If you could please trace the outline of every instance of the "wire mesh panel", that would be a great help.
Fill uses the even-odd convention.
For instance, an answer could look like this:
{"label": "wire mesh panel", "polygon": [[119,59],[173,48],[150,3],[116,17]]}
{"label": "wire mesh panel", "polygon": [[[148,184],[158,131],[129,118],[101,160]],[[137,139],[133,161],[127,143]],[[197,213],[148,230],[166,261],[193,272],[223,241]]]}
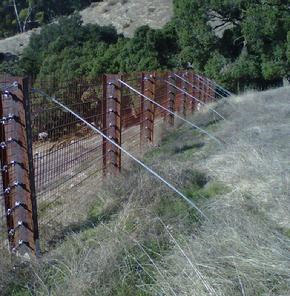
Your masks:
{"label": "wire mesh panel", "polygon": [[[164,107],[168,108],[167,107],[169,102],[168,95],[168,86],[164,80],[166,80],[168,77],[168,72],[164,72],[162,73],[157,73],[156,86],[156,92],[155,101]],[[156,117],[165,117],[166,115],[166,111],[158,107],[156,107],[156,109],[155,113]]]}
{"label": "wire mesh panel", "polygon": [[[80,206],[85,212],[88,201],[87,196],[93,193],[95,187],[101,183],[106,164],[104,160],[108,153],[112,154],[112,149],[108,146],[105,151],[103,137],[94,131],[70,112],[52,102],[51,97],[55,97],[93,126],[108,135],[115,130],[120,129],[120,145],[134,155],[142,150],[145,143],[143,135],[145,129],[152,129],[147,137],[152,144],[160,135],[160,128],[162,122],[174,124],[174,113],[179,113],[185,116],[195,108],[196,104],[190,104],[194,99],[191,95],[207,102],[214,96],[214,91],[217,87],[214,83],[204,77],[195,75],[191,72],[180,71],[175,73],[164,72],[158,73],[134,73],[123,75],[105,75],[114,77],[116,84],[113,88],[118,94],[118,111],[106,104],[109,100],[114,101],[114,93],[106,94],[103,89],[110,89],[102,76],[92,80],[82,79],[60,83],[56,81],[48,82],[42,81],[34,83],[30,93],[31,136],[33,144],[33,161],[35,176],[35,184],[38,201],[38,214],[40,224],[44,226],[41,230],[43,234],[51,228],[57,228],[77,222]],[[6,229],[5,220],[1,216],[0,235],[6,236]],[[110,117],[119,117],[118,127],[111,121]],[[3,196],[0,197],[1,213],[3,213]],[[125,160],[120,156],[123,165]],[[176,74],[183,79],[178,78]]]}
{"label": "wire mesh panel", "polygon": [[[135,152],[139,151],[141,143],[140,140],[140,129],[142,121],[142,117],[141,98],[138,94],[125,87],[122,87],[122,103],[121,107],[122,129],[122,142],[124,146],[130,151]],[[123,81],[127,83],[135,89],[140,92],[142,91],[142,73],[133,73],[131,74],[122,75],[121,78]]]}
{"label": "wire mesh panel", "polygon": [[[94,175],[101,177],[102,169],[102,138],[94,133],[92,130],[70,113],[55,105],[51,101],[44,97],[37,91],[31,91],[30,95],[31,105],[32,130],[33,146],[33,156],[35,175],[35,182],[38,199],[39,209],[39,218],[40,224],[48,226],[49,224],[56,226],[60,223],[76,222],[77,218],[73,219],[67,219],[69,215],[64,218],[64,210],[67,214],[73,203],[84,203],[82,199],[75,200],[74,195],[78,186]],[[101,130],[103,114],[102,82],[101,77],[94,80],[81,80],[73,82],[69,82],[57,86],[42,82],[38,85],[34,86],[34,90],[38,87],[42,87],[48,90],[49,94],[59,99],[87,121]]]}

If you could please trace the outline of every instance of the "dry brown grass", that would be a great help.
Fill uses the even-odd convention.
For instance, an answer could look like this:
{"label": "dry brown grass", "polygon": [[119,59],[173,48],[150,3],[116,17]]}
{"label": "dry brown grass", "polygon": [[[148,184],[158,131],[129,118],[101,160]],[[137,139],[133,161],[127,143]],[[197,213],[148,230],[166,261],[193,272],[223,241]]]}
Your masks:
{"label": "dry brown grass", "polygon": [[[173,252],[165,257],[161,268],[165,282],[159,277],[157,286],[168,295],[290,295],[290,247],[289,231],[290,227],[289,178],[289,147],[290,119],[289,88],[285,88],[261,93],[249,93],[244,96],[231,98],[232,109],[228,119],[215,134],[228,143],[223,148],[213,153],[198,165],[206,169],[209,175],[230,187],[233,191],[210,201],[206,206],[206,212],[210,219],[202,225],[197,234],[190,238],[182,237],[182,244],[172,236],[175,246]],[[217,108],[230,110],[227,104],[220,103]],[[171,283],[169,290],[167,282]]]}
{"label": "dry brown grass", "polygon": [[[290,256],[289,243],[289,143],[290,109],[288,88],[262,93],[250,93],[241,97],[231,98],[229,103],[222,101],[215,107],[229,120],[216,124],[205,109],[192,119],[205,127],[227,143],[222,147],[182,126],[180,130],[160,131],[165,137],[159,147],[144,155],[145,161],[175,185],[187,192],[209,217],[209,221],[197,219],[193,211],[169,190],[138,167],[129,163],[121,176],[104,184],[102,189],[90,187],[88,201],[91,205],[90,212],[58,240],[51,251],[43,256],[39,262],[16,268],[15,273],[6,273],[12,265],[2,260],[0,267],[3,295],[98,295],[198,295],[243,295],[257,296],[274,295],[289,295]],[[12,282],[20,283],[13,289],[9,288]]]}

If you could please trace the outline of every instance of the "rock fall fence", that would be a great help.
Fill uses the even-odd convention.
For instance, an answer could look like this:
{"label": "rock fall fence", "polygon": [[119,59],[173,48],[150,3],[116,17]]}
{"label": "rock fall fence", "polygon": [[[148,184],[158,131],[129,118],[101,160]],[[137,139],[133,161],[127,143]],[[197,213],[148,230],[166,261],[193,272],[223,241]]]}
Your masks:
{"label": "rock fall fence", "polygon": [[[191,71],[180,71],[176,72],[164,72],[138,73],[119,75],[103,75],[92,80],[82,79],[61,83],[55,81],[34,83],[33,88],[26,78],[0,75],[0,131],[1,174],[0,217],[0,247],[10,248],[11,253],[38,255],[40,249],[45,249],[48,242],[52,242],[58,235],[50,230],[64,229],[59,225],[76,223],[75,209],[85,205],[87,191],[76,193],[93,175],[93,189],[102,183],[104,177],[120,172],[123,162],[121,150],[103,137],[95,133],[85,124],[71,113],[52,102],[49,98],[57,98],[93,126],[104,133],[107,137],[130,152],[142,151],[145,146],[158,140],[158,128],[162,122],[174,127],[176,114],[184,118],[199,109],[201,105],[230,95],[230,93],[212,81]],[[67,216],[64,224],[63,215]]]}

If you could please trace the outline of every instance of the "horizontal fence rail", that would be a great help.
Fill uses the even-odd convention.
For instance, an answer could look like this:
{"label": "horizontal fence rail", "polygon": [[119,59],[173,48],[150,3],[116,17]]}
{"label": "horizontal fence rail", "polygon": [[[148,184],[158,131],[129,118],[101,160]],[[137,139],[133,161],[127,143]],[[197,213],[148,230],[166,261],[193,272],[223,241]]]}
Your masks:
{"label": "horizontal fence rail", "polygon": [[[28,207],[31,214],[27,217],[31,230],[31,252],[35,254],[38,242],[38,232],[42,238],[42,247],[44,251],[59,233],[81,218],[79,206],[84,207],[84,211],[88,208],[89,202],[88,196],[94,194],[96,186],[100,186],[103,180],[119,173],[126,164],[123,154],[132,158],[183,198],[188,200],[182,193],[132,154],[144,152],[147,146],[156,143],[160,134],[161,125],[174,126],[177,118],[220,144],[223,142],[193,123],[187,117],[194,112],[198,112],[202,106],[231,94],[216,83],[191,71],[178,71],[176,72],[147,72],[118,75],[103,75],[94,79],[80,79],[63,83],[57,81],[49,82],[40,81],[29,87],[26,94],[27,104],[16,107],[24,112],[27,149],[21,153],[30,159],[26,165],[29,179],[30,194]],[[7,209],[5,195],[0,196],[2,209],[0,242],[4,242],[12,229],[5,215]],[[18,87],[13,80],[9,85],[4,81],[0,81],[2,100],[5,93]],[[219,119],[226,119],[222,115],[211,107],[207,107]],[[1,162],[3,168],[8,162],[2,151]],[[2,187],[5,191],[5,176],[2,172]],[[15,249],[16,243],[8,239],[9,244]],[[21,239],[17,242],[24,243],[28,240]],[[16,151],[11,151],[12,159]],[[20,136],[18,131],[13,137]],[[9,203],[12,197],[8,197]]]}

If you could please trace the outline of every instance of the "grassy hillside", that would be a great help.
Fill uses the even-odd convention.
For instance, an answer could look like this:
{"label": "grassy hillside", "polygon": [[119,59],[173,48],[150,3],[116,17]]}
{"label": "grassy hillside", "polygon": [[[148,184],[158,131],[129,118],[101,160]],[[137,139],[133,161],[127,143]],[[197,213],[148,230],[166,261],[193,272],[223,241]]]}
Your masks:
{"label": "grassy hillside", "polygon": [[[134,0],[106,0],[104,1],[94,2],[88,7],[80,11],[84,24],[112,25],[115,27],[119,34],[123,34],[128,37],[133,37],[135,30],[142,25],[148,25],[153,28],[158,29],[162,28],[167,23],[170,21],[173,15],[173,5],[172,0],[152,0],[148,1]],[[5,39],[0,39],[0,52],[5,53],[10,53],[16,55],[21,55],[24,49],[28,46],[30,38],[33,33],[40,34],[40,27]]]}
{"label": "grassy hillside", "polygon": [[142,157],[145,162],[159,172],[185,193],[206,215],[208,219],[202,218],[182,200],[135,164],[129,162],[122,175],[108,182],[100,189],[94,187],[93,178],[87,185],[89,207],[79,222],[64,230],[62,235],[47,244],[46,252],[38,262],[9,262],[5,253],[1,250],[0,277],[1,295],[97,295],[254,295],[290,295],[290,270],[289,143],[290,121],[289,87],[261,93],[251,93],[221,101],[214,107],[228,119],[218,123],[206,109],[190,118],[224,141],[224,145],[220,146],[184,125],[169,130],[164,127],[162,131],[163,138],[159,145],[147,151]]}

